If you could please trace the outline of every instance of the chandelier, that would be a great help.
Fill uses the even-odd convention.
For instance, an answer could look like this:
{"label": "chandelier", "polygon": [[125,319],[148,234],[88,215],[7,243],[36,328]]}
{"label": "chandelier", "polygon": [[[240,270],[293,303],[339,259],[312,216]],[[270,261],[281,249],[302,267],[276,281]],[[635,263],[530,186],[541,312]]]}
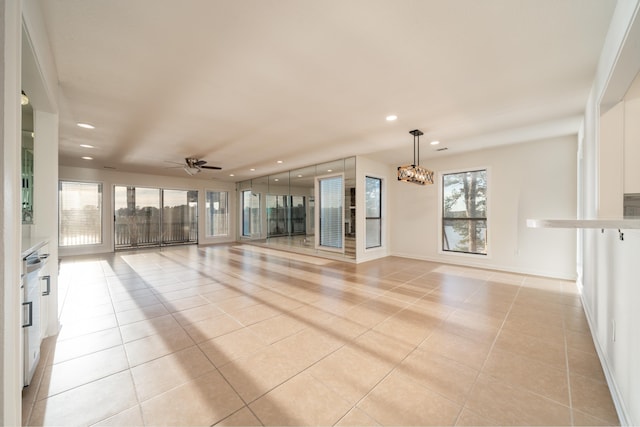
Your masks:
{"label": "chandelier", "polygon": [[414,138],[414,152],[413,150],[414,157],[413,164],[397,167],[397,179],[401,181],[419,184],[422,185],[434,183],[434,172],[416,164],[416,156],[419,162],[419,137],[424,133],[417,129],[409,132]]}

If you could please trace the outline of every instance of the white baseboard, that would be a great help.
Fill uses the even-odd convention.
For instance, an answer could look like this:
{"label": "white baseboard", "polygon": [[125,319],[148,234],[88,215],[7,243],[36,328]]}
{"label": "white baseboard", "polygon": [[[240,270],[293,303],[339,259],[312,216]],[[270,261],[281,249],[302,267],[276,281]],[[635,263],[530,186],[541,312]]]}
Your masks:
{"label": "white baseboard", "polygon": [[462,258],[454,258],[445,260],[440,257],[421,256],[413,254],[409,254],[396,252],[389,255],[405,258],[427,261],[444,264],[456,265],[468,267],[512,273],[545,277],[564,280],[575,281],[577,276],[574,274],[561,273],[553,271],[530,269],[515,268],[501,265],[486,263],[475,262],[468,257]]}

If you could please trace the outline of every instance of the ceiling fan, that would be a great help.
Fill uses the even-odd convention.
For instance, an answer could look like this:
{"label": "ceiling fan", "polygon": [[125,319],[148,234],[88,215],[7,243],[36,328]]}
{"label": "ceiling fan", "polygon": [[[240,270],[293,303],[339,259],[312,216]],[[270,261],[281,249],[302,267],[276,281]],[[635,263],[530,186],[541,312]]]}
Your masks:
{"label": "ceiling fan", "polygon": [[190,157],[186,157],[184,164],[179,164],[181,165],[177,167],[182,167],[187,173],[192,176],[198,173],[203,169],[217,170],[221,170],[223,168],[216,166],[206,166],[207,161]]}

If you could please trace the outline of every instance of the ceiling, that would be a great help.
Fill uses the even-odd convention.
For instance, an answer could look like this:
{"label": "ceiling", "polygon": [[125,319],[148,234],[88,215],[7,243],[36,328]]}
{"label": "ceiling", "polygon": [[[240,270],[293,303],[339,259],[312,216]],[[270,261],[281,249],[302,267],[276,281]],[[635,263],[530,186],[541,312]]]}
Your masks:
{"label": "ceiling", "polygon": [[[412,129],[422,129],[421,164],[427,165],[430,157],[577,132],[616,0],[287,0],[41,0],[41,6],[59,77],[60,165],[186,176],[184,171],[171,165],[193,155],[223,169],[219,171],[204,171],[196,177],[236,181],[363,153],[391,164],[404,164],[412,160]],[[429,142],[438,139],[447,150],[437,153]],[[77,122],[91,123],[95,130],[76,127]],[[399,117],[394,122],[384,120],[391,113]]]}

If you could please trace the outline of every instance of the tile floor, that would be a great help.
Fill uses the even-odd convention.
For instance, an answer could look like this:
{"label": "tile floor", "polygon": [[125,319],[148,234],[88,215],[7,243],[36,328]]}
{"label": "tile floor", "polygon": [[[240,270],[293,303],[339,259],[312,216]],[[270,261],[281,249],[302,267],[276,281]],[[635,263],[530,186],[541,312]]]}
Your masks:
{"label": "tile floor", "polygon": [[59,335],[44,341],[42,361],[31,386],[23,392],[24,425],[468,425],[616,425],[618,421],[574,283],[392,257],[358,265],[242,245],[199,248],[192,246],[64,259],[60,265],[61,327]]}

